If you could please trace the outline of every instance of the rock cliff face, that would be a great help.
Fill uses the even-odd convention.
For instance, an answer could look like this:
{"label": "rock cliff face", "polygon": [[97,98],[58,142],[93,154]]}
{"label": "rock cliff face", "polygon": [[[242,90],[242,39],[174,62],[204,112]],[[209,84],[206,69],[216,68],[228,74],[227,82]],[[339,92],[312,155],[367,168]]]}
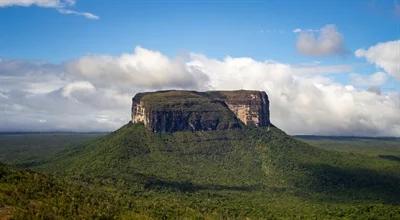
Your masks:
{"label": "rock cliff face", "polygon": [[188,130],[194,131],[205,130],[216,130],[241,128],[244,126],[267,126],[270,124],[269,117],[269,103],[267,93],[259,91],[237,90],[239,91],[214,91],[206,92],[184,91],[162,91],[146,93],[138,93],[132,100],[132,123],[143,123],[145,127],[155,132],[170,132]]}
{"label": "rock cliff face", "polygon": [[236,116],[239,119],[246,125],[261,126],[267,126],[270,124],[269,115],[269,102],[267,94],[263,91],[236,90],[238,91],[214,91],[209,93],[213,94],[222,98],[229,108]]}

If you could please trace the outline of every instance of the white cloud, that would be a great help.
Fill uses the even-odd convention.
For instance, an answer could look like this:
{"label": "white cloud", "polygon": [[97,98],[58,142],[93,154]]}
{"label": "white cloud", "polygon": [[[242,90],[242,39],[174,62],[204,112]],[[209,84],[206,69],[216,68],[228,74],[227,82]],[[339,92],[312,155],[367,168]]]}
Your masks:
{"label": "white cloud", "polygon": [[247,58],[226,58],[222,60],[210,59],[201,55],[193,55],[193,59],[189,65],[208,75],[213,89],[250,89],[267,90],[271,103],[271,119],[273,123],[292,134],[297,134],[301,133],[310,134],[363,135],[400,135],[400,93],[379,94],[367,91],[357,90],[353,86],[343,85],[321,75],[298,75],[295,67],[280,63],[262,62]]}
{"label": "white cloud", "polygon": [[295,29],[293,32],[297,34],[297,40],[296,44],[297,50],[301,53],[305,55],[312,56],[322,56],[343,54],[345,52],[344,41],[342,34],[338,32],[335,25],[330,24],[326,25],[319,30],[303,30],[299,28]]}
{"label": "white cloud", "polygon": [[201,73],[196,73],[188,71],[183,58],[171,59],[157,51],[154,51],[139,47],[136,47],[132,54],[127,53],[116,57],[110,56],[96,55],[86,56],[67,64],[67,72],[79,79],[84,79],[89,81],[100,87],[111,87],[126,91],[131,91],[131,87],[149,89],[184,88],[191,88],[200,89],[207,79],[206,75]]}
{"label": "white cloud", "polygon": [[76,0],[0,0],[0,7],[12,7],[16,6],[23,7],[29,7],[34,6],[46,8],[53,8],[57,10],[60,14],[75,15],[82,16],[88,19],[92,19],[96,20],[99,19],[99,16],[93,14],[88,12],[81,12],[73,10],[69,7],[71,7],[76,4]]}
{"label": "white cloud", "polygon": [[73,82],[66,85],[62,90],[62,95],[65,97],[71,98],[78,93],[78,95],[83,93],[84,94],[89,94],[94,93],[96,89],[95,88],[90,82],[84,81],[76,81],[78,82]]}
{"label": "white cloud", "polygon": [[395,41],[391,41],[375,44],[377,45],[372,46],[366,50],[364,49],[360,49],[356,50],[355,55],[358,57],[364,57],[371,63],[375,64],[376,66],[381,68],[398,79],[400,80],[400,39]]}
{"label": "white cloud", "polygon": [[[340,71],[347,69],[311,65],[306,67],[268,61],[258,61],[248,57],[227,57],[223,59],[213,59],[201,54],[191,54],[184,58],[170,58],[159,52],[137,47],[134,52],[117,56],[107,56],[95,55],[82,57],[66,64],[56,67],[52,65],[22,62],[0,61],[0,68],[0,111],[2,116],[0,120],[0,130],[114,130],[129,121],[131,98],[136,92],[171,88],[204,90],[213,89],[251,89],[264,90],[268,93],[271,104],[271,119],[274,124],[291,134],[359,135],[371,135],[400,136],[400,94],[396,92],[378,92],[361,89],[355,85],[347,85],[339,83],[330,78],[325,72]],[[380,72],[370,76],[353,80],[374,86],[382,83],[384,77]],[[31,85],[49,79],[48,84],[54,84],[53,89],[47,88],[42,91],[33,90]],[[49,78],[51,72],[55,78]]]}
{"label": "white cloud", "polygon": [[21,91],[30,93],[34,94],[47,93],[53,91],[62,87],[65,83],[63,71],[63,67],[58,65],[54,65],[45,63],[36,62],[32,62],[17,60],[8,60],[4,59],[0,61],[0,89],[6,92],[17,88]]}
{"label": "white cloud", "polygon": [[293,30],[293,33],[298,33],[302,32],[302,29],[298,28],[297,28]]}
{"label": "white cloud", "polygon": [[0,7],[5,7],[18,6],[27,7],[35,5],[35,6],[42,7],[56,8],[57,7],[64,7],[67,5],[72,5],[76,2],[75,1],[71,1],[53,0],[0,0]]}
{"label": "white cloud", "polygon": [[352,67],[349,65],[329,65],[323,66],[316,63],[316,64],[292,66],[294,70],[294,73],[301,74],[326,74],[343,73],[347,73],[352,71]]}
{"label": "white cloud", "polygon": [[56,10],[58,11],[58,12],[62,14],[68,14],[66,15],[70,14],[74,15],[83,16],[87,18],[88,19],[96,20],[99,19],[99,16],[93,14],[88,12],[80,12],[68,9],[62,8]]}
{"label": "white cloud", "polygon": [[387,80],[387,74],[383,72],[377,72],[375,73],[370,75],[352,74],[350,76],[351,80],[354,85],[372,87],[378,87],[383,85]]}

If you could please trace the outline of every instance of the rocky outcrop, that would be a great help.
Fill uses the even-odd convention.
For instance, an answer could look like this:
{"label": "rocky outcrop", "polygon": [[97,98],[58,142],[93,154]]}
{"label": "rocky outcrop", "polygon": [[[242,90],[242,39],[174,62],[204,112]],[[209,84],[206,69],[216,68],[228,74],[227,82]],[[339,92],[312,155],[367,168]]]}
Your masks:
{"label": "rocky outcrop", "polygon": [[262,91],[237,90],[239,91],[221,91],[209,92],[219,95],[225,102],[229,108],[236,116],[239,119],[246,125],[251,126],[267,126],[270,124],[269,115],[269,101],[266,92]]}
{"label": "rocky outcrop", "polygon": [[214,91],[206,92],[184,91],[164,91],[145,93],[139,93],[132,99],[132,123],[143,123],[145,127],[155,132],[171,132],[187,130],[195,131],[233,129],[240,128],[244,126],[268,126],[270,122],[269,119],[269,102],[266,92],[241,90],[235,91]]}

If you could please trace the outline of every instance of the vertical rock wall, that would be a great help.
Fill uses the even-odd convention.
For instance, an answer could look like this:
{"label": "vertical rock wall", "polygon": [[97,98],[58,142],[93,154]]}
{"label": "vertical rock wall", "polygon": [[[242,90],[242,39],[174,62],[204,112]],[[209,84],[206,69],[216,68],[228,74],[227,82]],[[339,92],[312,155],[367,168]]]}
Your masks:
{"label": "vertical rock wall", "polygon": [[147,126],[149,122],[148,118],[148,114],[146,113],[146,109],[143,102],[139,101],[140,102],[134,102],[132,106],[132,122],[135,123],[144,123],[145,126]]}
{"label": "vertical rock wall", "polygon": [[[241,127],[240,122],[247,126],[254,126],[261,127],[270,125],[269,114],[269,103],[267,94],[262,91],[237,90],[239,91],[212,91],[203,93],[190,91],[165,91],[149,93],[138,93],[132,100],[132,123],[143,123],[146,127],[155,132],[172,132],[182,130],[216,130],[237,128]],[[144,95],[147,98],[143,99]]]}
{"label": "vertical rock wall", "polygon": [[256,91],[241,90],[237,91],[222,91],[220,92],[229,108],[245,125],[261,127],[270,125],[269,114],[269,102],[268,97],[266,93],[262,91]]}

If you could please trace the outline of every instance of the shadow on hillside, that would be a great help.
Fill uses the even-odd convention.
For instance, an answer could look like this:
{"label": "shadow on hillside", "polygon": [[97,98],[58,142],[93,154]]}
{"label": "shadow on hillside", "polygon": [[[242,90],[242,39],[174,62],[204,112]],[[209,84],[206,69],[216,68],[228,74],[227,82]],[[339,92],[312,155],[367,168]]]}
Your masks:
{"label": "shadow on hillside", "polygon": [[219,191],[223,190],[240,191],[248,192],[257,190],[260,187],[255,185],[245,186],[229,186],[225,185],[207,184],[193,184],[192,182],[184,181],[180,182],[176,181],[172,181],[164,180],[153,177],[151,177],[146,181],[144,185],[145,189],[158,190],[176,191],[183,192],[195,192],[201,190],[214,190]]}
{"label": "shadow on hillside", "polygon": [[330,200],[338,202],[364,201],[377,201],[389,203],[400,204],[400,177],[378,172],[373,170],[354,168],[346,169],[323,164],[313,165],[308,164],[306,167],[311,173],[311,181],[302,184],[304,185],[308,185],[309,190],[312,192],[320,193],[324,195],[323,200]]}
{"label": "shadow on hillside", "polygon": [[392,155],[380,155],[377,157],[384,159],[393,161],[400,162],[400,157]]}

